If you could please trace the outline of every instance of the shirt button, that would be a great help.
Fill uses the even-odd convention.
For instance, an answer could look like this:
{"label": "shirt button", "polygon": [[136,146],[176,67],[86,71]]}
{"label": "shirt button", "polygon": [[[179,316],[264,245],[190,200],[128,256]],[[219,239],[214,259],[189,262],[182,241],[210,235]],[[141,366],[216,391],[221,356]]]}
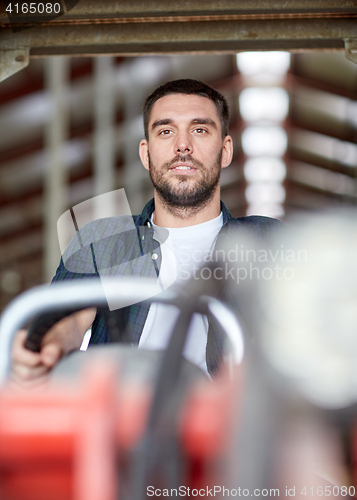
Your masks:
{"label": "shirt button", "polygon": [[155,253],[153,253],[152,256],[152,260],[157,260],[158,259],[158,255]]}
{"label": "shirt button", "polygon": [[145,238],[144,234],[141,239],[144,240]]}
{"label": "shirt button", "polygon": [[147,227],[150,228],[151,228],[151,226],[150,222],[147,222]]}

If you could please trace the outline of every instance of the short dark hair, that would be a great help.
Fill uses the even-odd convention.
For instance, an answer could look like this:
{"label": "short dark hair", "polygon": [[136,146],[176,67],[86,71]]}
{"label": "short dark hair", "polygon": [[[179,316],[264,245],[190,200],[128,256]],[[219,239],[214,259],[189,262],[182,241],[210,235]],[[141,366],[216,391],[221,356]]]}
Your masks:
{"label": "short dark hair", "polygon": [[191,79],[180,79],[178,80],[170,81],[159,87],[146,99],[143,109],[144,130],[146,140],[148,140],[148,125],[152,108],[156,101],[165,96],[173,94],[179,94],[196,95],[208,98],[214,103],[217,109],[221,124],[223,138],[228,135],[229,115],[229,110],[226,100],[222,94],[203,82]]}

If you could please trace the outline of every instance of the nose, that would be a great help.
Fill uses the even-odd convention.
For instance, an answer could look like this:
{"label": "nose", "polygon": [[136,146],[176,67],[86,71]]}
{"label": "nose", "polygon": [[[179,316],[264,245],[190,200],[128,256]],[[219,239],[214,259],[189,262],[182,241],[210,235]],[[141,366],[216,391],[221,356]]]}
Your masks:
{"label": "nose", "polygon": [[193,152],[193,148],[190,134],[185,132],[180,132],[177,136],[175,143],[175,153],[182,153],[180,154],[187,153],[191,153]]}

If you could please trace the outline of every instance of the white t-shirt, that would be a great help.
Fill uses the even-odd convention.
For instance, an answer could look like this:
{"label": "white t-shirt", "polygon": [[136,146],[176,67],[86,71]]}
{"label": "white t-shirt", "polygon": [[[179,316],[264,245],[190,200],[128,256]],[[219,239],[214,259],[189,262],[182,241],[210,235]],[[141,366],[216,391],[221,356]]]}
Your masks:
{"label": "white t-shirt", "polygon": [[[198,225],[181,228],[166,228],[169,232],[169,238],[161,245],[162,257],[162,263],[160,271],[160,279],[164,282],[172,279],[172,273],[177,273],[175,284],[187,282],[193,276],[197,276],[205,262],[209,261],[219,232],[223,224],[223,212],[216,218]],[[149,349],[158,350],[166,348],[179,313],[178,307],[170,305],[153,303],[150,308],[139,343],[139,347]],[[206,357],[206,349],[208,326],[207,316],[196,313],[193,317],[190,325],[183,353],[188,360],[197,365],[207,372]],[[160,242],[160,227],[154,225],[154,238]]]}

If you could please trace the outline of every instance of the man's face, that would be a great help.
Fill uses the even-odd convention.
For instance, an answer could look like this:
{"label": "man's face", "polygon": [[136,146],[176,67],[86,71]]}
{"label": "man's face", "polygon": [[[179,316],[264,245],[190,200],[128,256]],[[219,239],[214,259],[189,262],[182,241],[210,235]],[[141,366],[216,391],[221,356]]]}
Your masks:
{"label": "man's face", "polygon": [[145,167],[149,170],[151,179],[158,194],[169,205],[185,207],[198,206],[207,203],[219,186],[220,169],[230,164],[232,153],[232,144],[230,136],[222,139],[220,120],[215,104],[207,98],[195,95],[173,94],[159,99],[154,105],[151,112],[149,123],[149,142],[142,141],[140,148],[140,156]]}

